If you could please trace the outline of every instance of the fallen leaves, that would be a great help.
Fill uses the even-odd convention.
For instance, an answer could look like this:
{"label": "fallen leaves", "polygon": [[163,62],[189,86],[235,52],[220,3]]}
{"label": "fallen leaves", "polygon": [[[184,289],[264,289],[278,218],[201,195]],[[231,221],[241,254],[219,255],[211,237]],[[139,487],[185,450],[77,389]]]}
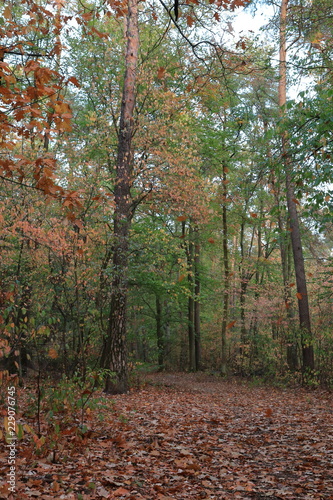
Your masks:
{"label": "fallen leaves", "polygon": [[[72,429],[62,431],[60,451],[56,463],[47,462],[41,451],[30,449],[33,445],[29,434],[20,442],[18,488],[20,498],[95,499],[165,500],[208,499],[230,500],[241,499],[285,499],[320,500],[333,498],[333,438],[331,430],[333,422],[332,395],[321,391],[311,392],[252,387],[207,376],[199,378],[193,374],[156,374],[151,377],[150,384],[140,391],[108,398],[101,393],[100,398],[104,398],[105,409],[91,413],[94,428],[90,438],[82,438],[72,442]],[[0,466],[4,478],[7,465],[3,453]],[[3,498],[4,484],[0,483],[0,498]]]}

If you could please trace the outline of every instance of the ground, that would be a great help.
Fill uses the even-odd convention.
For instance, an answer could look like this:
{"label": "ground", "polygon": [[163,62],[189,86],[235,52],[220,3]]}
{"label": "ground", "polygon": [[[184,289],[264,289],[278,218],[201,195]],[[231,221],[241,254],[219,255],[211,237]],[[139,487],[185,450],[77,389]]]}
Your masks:
{"label": "ground", "polygon": [[[59,422],[56,438],[50,437],[51,425],[41,422],[40,435],[47,434],[43,445],[26,430],[22,440],[16,442],[16,489],[12,498],[70,499],[142,499],[146,500],[247,499],[299,499],[306,500],[333,499],[333,394],[323,390],[288,389],[254,386],[238,380],[224,380],[215,376],[188,374],[154,374],[144,377],[142,385],[126,395],[106,396],[101,392],[97,395],[104,406],[84,412],[84,433],[64,415]],[[0,483],[0,498],[7,498],[8,448],[3,440],[0,464],[3,479]],[[26,417],[23,409],[17,418],[21,422],[29,425],[28,430],[37,425],[32,416]]]}

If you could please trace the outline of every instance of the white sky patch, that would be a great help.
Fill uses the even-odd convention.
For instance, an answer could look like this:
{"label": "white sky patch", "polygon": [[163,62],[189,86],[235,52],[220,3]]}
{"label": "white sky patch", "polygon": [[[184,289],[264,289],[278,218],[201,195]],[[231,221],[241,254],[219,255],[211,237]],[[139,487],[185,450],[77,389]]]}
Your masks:
{"label": "white sky patch", "polygon": [[245,36],[251,33],[260,34],[260,28],[266,25],[273,13],[272,7],[266,6],[262,6],[255,11],[257,12],[251,12],[246,9],[235,11],[231,16],[235,18],[231,22],[233,27],[234,33],[237,36],[241,35]]}

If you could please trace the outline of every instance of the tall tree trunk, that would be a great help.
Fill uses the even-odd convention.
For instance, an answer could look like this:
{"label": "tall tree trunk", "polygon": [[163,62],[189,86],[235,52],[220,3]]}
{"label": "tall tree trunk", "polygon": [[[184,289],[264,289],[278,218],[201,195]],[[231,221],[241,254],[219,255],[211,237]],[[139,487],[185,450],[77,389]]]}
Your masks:
{"label": "tall tree trunk", "polygon": [[223,194],[222,217],[222,239],[223,253],[224,275],[223,307],[222,318],[222,327],[221,338],[222,342],[221,365],[221,375],[227,375],[227,330],[229,314],[229,305],[230,285],[229,281],[230,269],[229,261],[228,238],[227,213],[227,169],[224,165],[223,170],[222,186]]}
{"label": "tall tree trunk", "polygon": [[257,344],[258,340],[257,337],[259,332],[258,323],[259,318],[258,315],[258,303],[260,296],[259,288],[263,280],[263,274],[260,273],[260,266],[262,255],[262,226],[261,222],[263,219],[263,200],[260,200],[260,222],[257,228],[257,258],[255,274],[255,286],[256,286],[254,295],[255,303],[253,311],[253,319],[251,323],[250,330],[251,335],[252,333],[252,354],[257,355]]}
{"label": "tall tree trunk", "polygon": [[162,324],[162,304],[159,296],[157,294],[156,296],[156,332],[157,336],[158,358],[158,364],[159,370],[163,370],[164,366],[164,353],[165,349],[164,340],[164,334]]}
{"label": "tall tree trunk", "polygon": [[247,342],[248,338],[245,319],[245,311],[246,295],[248,284],[248,272],[244,269],[245,251],[244,247],[245,231],[245,221],[243,220],[241,224],[240,233],[241,262],[240,263],[240,281],[241,279],[240,288],[240,299],[239,297],[240,305],[241,332],[241,341],[242,345],[241,350],[242,354],[244,351],[244,346]]}
{"label": "tall tree trunk", "polygon": [[194,299],[193,295],[194,289],[194,280],[193,276],[194,264],[194,252],[193,233],[193,229],[190,221],[189,226],[189,240],[187,254],[188,280],[189,287],[188,308],[188,329],[189,351],[189,367],[190,371],[196,371],[195,341],[194,318]]}
{"label": "tall tree trunk", "polygon": [[[290,263],[291,239],[287,233],[286,228],[286,222],[281,214],[280,199],[281,199],[280,184],[280,178],[276,184],[275,174],[271,170],[271,182],[276,206],[278,210],[277,218],[280,235],[279,243],[281,263],[283,283],[284,297],[285,306],[287,311],[288,326],[287,345],[287,363],[290,370],[295,371],[298,367],[297,343],[295,337],[294,319],[295,315],[294,309],[291,296],[291,267]],[[267,151],[267,155],[270,159],[272,155],[269,147]],[[273,329],[273,338],[277,336],[278,328],[275,332]],[[265,134],[267,131],[267,122],[264,122]]]}
{"label": "tall tree trunk", "polygon": [[133,158],[131,146],[134,129],[134,116],[136,81],[136,73],[138,58],[139,43],[138,20],[138,11],[137,0],[128,0],[127,27],[127,43],[125,59],[125,73],[121,107],[120,124],[118,136],[118,150],[116,168],[116,178],[114,191],[115,199],[114,228],[113,278],[111,293],[111,306],[107,332],[107,338],[104,348],[106,352],[102,359],[106,360],[106,366],[116,374],[115,378],[107,377],[105,391],[109,393],[122,393],[128,390],[127,354],[126,339],[127,332],[126,323],[128,284],[127,282],[128,264],[129,236],[132,215],[130,190]]}
{"label": "tall tree trunk", "polygon": [[200,318],[200,295],[201,291],[200,272],[200,252],[199,231],[197,225],[195,228],[194,257],[194,292],[195,296],[194,303],[194,325],[195,347],[195,366],[196,370],[200,370],[201,366],[201,341]]}
{"label": "tall tree trunk", "polygon": [[[292,169],[290,159],[288,153],[288,140],[286,132],[281,132],[282,150],[282,156],[284,165],[286,180],[286,192],[289,221],[296,279],[299,320],[302,338],[302,346],[303,370],[314,370],[314,358],[308,296],[303,253],[297,209],[295,198],[294,187],[292,180]],[[280,51],[279,74],[279,103],[282,119],[286,113],[286,86],[287,72],[286,57],[287,53],[286,42],[286,28],[287,20],[288,0],[282,0],[280,14]]]}

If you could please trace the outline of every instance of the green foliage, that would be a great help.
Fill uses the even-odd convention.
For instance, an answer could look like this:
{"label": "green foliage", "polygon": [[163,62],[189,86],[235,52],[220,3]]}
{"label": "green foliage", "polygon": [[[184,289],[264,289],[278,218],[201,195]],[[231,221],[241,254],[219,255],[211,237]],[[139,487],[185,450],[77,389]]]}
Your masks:
{"label": "green foliage", "polygon": [[[297,301],[291,258],[287,255],[290,298],[286,308],[281,265],[281,250],[289,237],[280,134],[287,133],[296,194],[295,199],[301,218],[307,270],[320,284],[310,283],[317,365],[317,373],[303,376],[305,383],[332,385],[332,349],[331,320],[332,286],[330,263],[332,240],[333,195],[331,183],[332,159],[332,50],[330,18],[333,9],[328,0],[317,0],[301,6],[291,5],[287,37],[298,34],[305,50],[291,57],[294,68],[302,67],[305,75],[313,79],[309,88],[287,102],[287,118],[281,121],[277,101],[278,76],[273,61],[276,40],[266,45],[250,35],[226,46],[208,43],[198,43],[192,50],[159,10],[153,21],[145,9],[140,11],[140,62],[137,73],[135,124],[132,141],[133,165],[131,176],[131,226],[128,269],[128,339],[130,363],[142,363],[145,368],[156,367],[162,352],[164,368],[186,368],[188,359],[189,298],[200,300],[202,365],[219,372],[223,297],[225,293],[222,215],[226,213],[229,275],[229,310],[227,347],[231,372],[280,383],[301,379],[298,365],[293,372],[288,364],[288,347],[294,347],[299,365],[302,339],[292,324]],[[122,89],[125,64],[123,21],[92,1],[84,19],[59,35],[68,49],[59,52],[51,63],[72,78],[67,88],[68,110],[60,108],[58,118],[49,105],[40,107],[45,124],[33,125],[34,141],[28,133],[20,135],[20,148],[36,157],[47,137],[49,151],[58,158],[58,170],[50,170],[50,176],[75,192],[80,204],[74,209],[68,200],[46,203],[39,191],[25,188],[36,185],[36,172],[23,162],[18,176],[1,178],[0,214],[1,272],[0,299],[0,335],[2,362],[23,375],[29,364],[35,372],[52,371],[64,377],[54,388],[40,386],[37,401],[30,401],[30,414],[44,413],[55,435],[61,435],[60,415],[68,425],[79,416],[83,430],[87,410],[99,405],[94,396],[101,377],[94,374],[104,342],[111,310],[112,281],[117,271],[111,264],[116,240],[113,226],[115,210],[114,189]],[[27,27],[22,47],[45,52],[58,40],[54,30],[34,32],[23,15],[24,7],[13,4],[12,15]],[[190,228],[197,226],[200,246],[199,282],[201,287],[199,297],[193,292],[193,270],[189,262]],[[72,129],[68,127],[54,135],[55,121],[71,109]],[[190,20],[184,16],[179,20],[185,32],[195,32]],[[140,371],[136,367],[130,374],[133,385],[140,388]],[[69,17],[78,5],[75,1],[62,8]],[[20,75],[21,68],[15,65],[20,56],[12,55],[13,74]],[[32,75],[17,79],[17,86],[29,82]],[[182,7],[192,16],[193,4]]]}

